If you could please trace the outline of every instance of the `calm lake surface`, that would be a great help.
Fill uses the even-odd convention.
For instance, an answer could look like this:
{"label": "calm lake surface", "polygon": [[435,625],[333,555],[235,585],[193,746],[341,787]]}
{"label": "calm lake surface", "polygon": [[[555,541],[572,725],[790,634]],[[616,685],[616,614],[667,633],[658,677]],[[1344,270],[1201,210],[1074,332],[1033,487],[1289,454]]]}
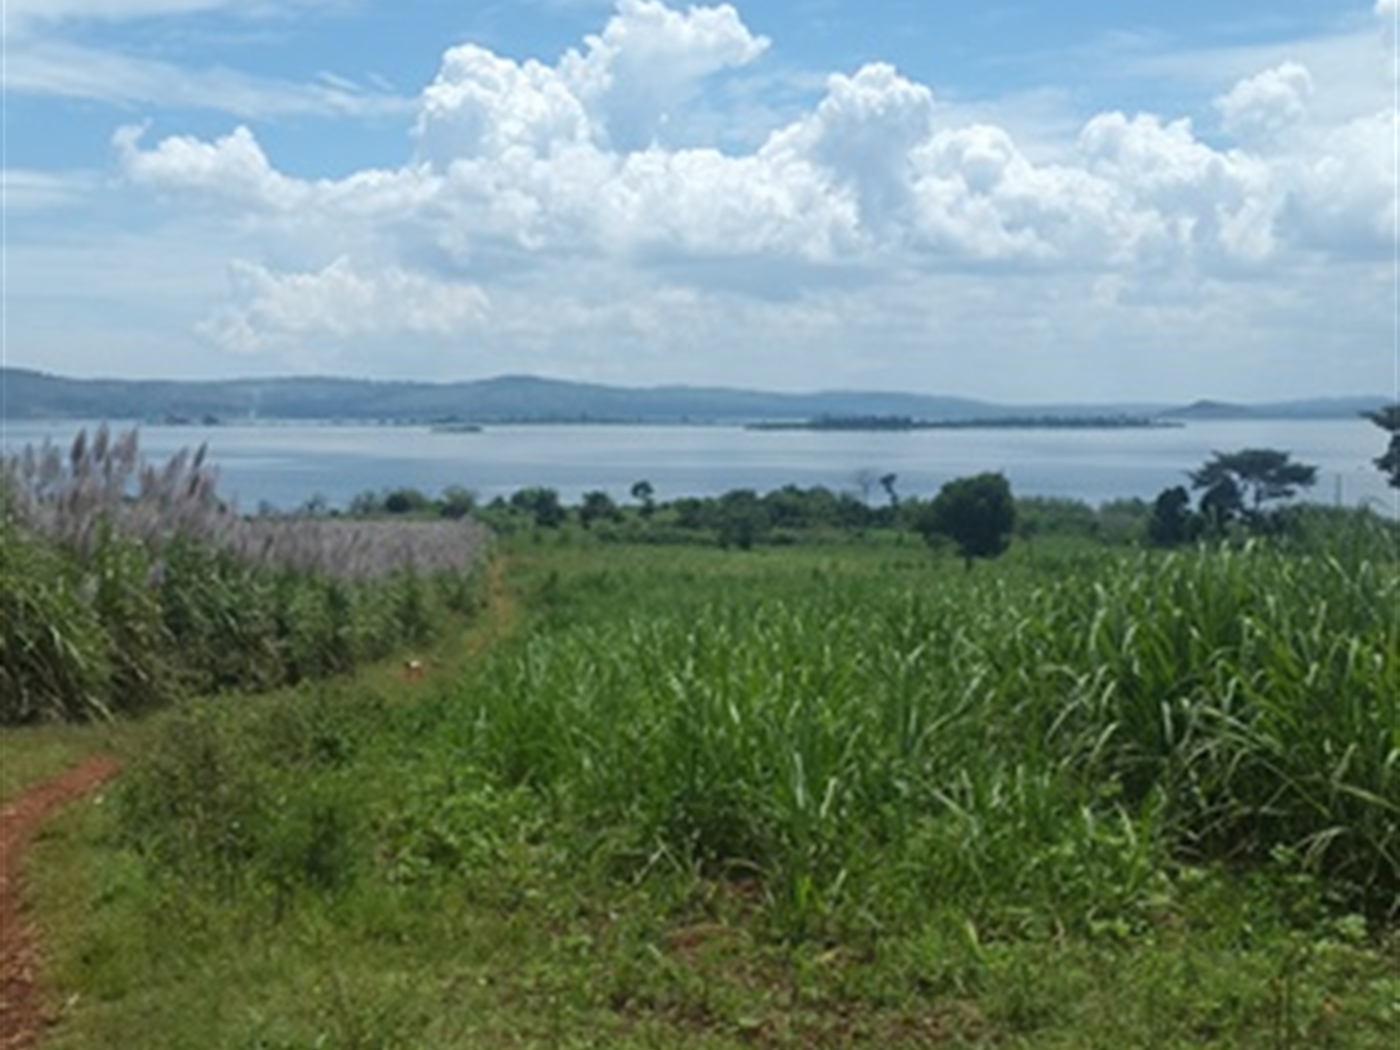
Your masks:
{"label": "calm lake surface", "polygon": [[[1180,483],[1213,452],[1253,447],[1278,447],[1319,468],[1319,481],[1308,497],[1322,503],[1369,504],[1400,517],[1400,494],[1387,487],[1371,461],[1385,449],[1384,432],[1364,419],[1353,420],[1200,422],[1177,428],[1094,430],[1072,429],[984,429],[893,432],[750,431],[734,426],[541,425],[488,427],[479,433],[442,433],[421,426],[272,423],[226,424],[212,427],[141,425],[140,446],[147,458],[162,463],[181,448],[208,442],[210,459],[220,470],[219,491],[247,511],[263,503],[290,510],[317,495],[340,507],[361,491],[411,486],[433,495],[452,484],[472,489],[483,501],[535,484],[555,488],[569,503],[597,488],[624,502],[634,481],[650,480],[660,501],[687,495],[714,495],[742,486],[763,492],[790,483],[860,493],[860,479],[895,472],[900,494],[929,496],[950,478],[988,470],[1004,471],[1017,494],[1076,498],[1093,504],[1124,497],[1152,498],[1163,488]],[[8,453],[48,439],[67,446],[84,421],[6,421],[1,442]],[[884,499],[876,484],[869,498]]]}

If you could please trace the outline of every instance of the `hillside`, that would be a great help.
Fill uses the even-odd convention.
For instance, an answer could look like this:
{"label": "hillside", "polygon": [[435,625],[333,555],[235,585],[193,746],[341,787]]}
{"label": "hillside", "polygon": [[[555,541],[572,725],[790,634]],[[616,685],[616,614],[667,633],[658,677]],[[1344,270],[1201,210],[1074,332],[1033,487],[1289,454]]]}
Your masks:
{"label": "hillside", "polygon": [[1380,396],[1247,405],[1203,401],[1177,408],[1161,404],[998,404],[965,398],[879,391],[830,391],[790,394],[721,387],[661,386],[641,389],[519,375],[452,383],[378,381],[322,377],[252,378],[206,381],[72,379],[26,369],[0,369],[0,411],[6,419],[129,419],[149,421],[226,421],[259,418],[299,420],[406,421],[665,423],[812,419],[822,417],[893,417],[951,421],[1021,416],[1155,415],[1164,418],[1342,418],[1387,402]]}

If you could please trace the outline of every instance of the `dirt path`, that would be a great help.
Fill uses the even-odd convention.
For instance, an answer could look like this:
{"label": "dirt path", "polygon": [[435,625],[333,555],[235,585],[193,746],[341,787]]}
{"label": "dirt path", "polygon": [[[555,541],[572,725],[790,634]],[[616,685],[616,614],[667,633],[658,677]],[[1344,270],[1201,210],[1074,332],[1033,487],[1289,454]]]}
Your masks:
{"label": "dirt path", "polygon": [[57,777],[26,790],[0,807],[0,1050],[26,1050],[37,1045],[44,1028],[42,996],[37,981],[38,953],[34,935],[24,916],[21,897],[21,871],[25,853],[40,825],[60,807],[94,790],[118,772],[118,762],[101,756],[86,760]]}

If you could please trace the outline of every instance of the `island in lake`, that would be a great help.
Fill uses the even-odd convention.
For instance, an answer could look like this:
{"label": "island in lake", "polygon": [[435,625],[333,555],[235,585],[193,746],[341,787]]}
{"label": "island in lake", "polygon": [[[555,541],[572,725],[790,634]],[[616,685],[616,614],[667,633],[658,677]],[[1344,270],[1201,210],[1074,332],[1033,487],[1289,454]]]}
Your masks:
{"label": "island in lake", "polygon": [[765,431],[773,430],[850,431],[901,431],[943,429],[1119,429],[1170,428],[1183,426],[1182,422],[1146,416],[1118,414],[1064,416],[1048,415],[1015,415],[935,420],[917,419],[905,416],[823,416],[805,420],[764,421],[747,424],[745,429]]}

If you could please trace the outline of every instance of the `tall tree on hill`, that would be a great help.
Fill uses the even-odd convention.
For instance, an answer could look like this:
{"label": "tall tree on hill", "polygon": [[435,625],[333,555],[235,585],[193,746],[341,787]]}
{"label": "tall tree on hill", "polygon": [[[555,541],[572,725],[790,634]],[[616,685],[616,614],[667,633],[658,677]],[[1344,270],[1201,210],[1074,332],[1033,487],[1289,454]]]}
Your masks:
{"label": "tall tree on hill", "polygon": [[1376,467],[1386,474],[1389,486],[1400,488],[1400,402],[1369,412],[1362,415],[1390,434],[1390,440],[1387,450],[1373,461]]}

